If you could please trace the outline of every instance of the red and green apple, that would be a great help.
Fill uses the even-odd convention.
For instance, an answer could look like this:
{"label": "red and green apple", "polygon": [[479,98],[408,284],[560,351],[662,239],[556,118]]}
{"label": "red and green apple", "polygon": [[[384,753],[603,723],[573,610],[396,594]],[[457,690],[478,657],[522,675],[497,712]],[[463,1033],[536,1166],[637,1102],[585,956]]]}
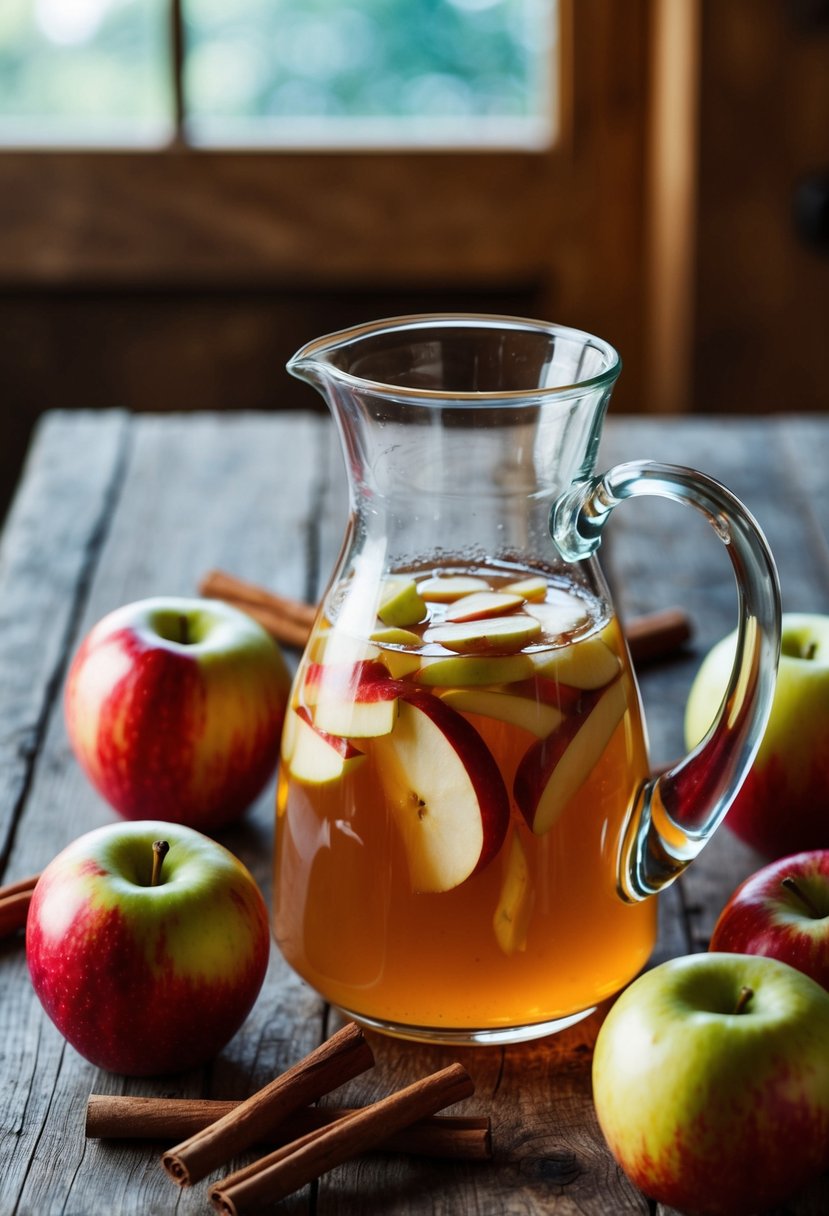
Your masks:
{"label": "red and green apple", "polygon": [[[829,624],[829,616],[785,613],[782,624],[782,647],[777,683],[770,718],[754,763],[724,822],[737,836],[770,859],[829,846]],[[688,700],[685,721],[686,743],[692,748],[703,738],[719,709],[731,671],[737,636],[731,633],[710,651],[695,677]]]}
{"label": "red and green apple", "polygon": [[598,1034],[593,1061],[593,1094],[598,1121],[611,1152],[633,1183],[646,1195],[675,1209],[704,1216],[747,1216],[782,1202],[829,1167],[829,994],[809,977],[774,958],[724,953],[705,953],[671,960],[642,975],[616,1000]]}
{"label": "red and green apple", "polygon": [[27,920],[26,951],[33,988],[55,1026],[80,1054],[99,1067],[127,1075],[165,1074],[190,1069],[214,1057],[238,1030],[253,1005],[264,979],[270,950],[268,915],[261,892],[246,866],[217,842],[187,827],[159,820],[112,823],[76,839],[45,868],[34,891]]}
{"label": "red and green apple", "polygon": [[157,597],[126,605],[103,618],[88,634],[75,654],[67,679],[64,702],[66,723],[74,754],[94,786],[118,813],[128,819],[154,818],[183,823],[205,831],[215,831],[237,820],[262,790],[275,769],[291,678],[279,647],[256,621],[218,600]]}
{"label": "red and green apple", "polygon": [[733,894],[723,909],[715,926],[710,945],[710,950],[762,955],[778,958],[808,975],[829,991],[829,850],[815,850],[776,860],[746,879]]}

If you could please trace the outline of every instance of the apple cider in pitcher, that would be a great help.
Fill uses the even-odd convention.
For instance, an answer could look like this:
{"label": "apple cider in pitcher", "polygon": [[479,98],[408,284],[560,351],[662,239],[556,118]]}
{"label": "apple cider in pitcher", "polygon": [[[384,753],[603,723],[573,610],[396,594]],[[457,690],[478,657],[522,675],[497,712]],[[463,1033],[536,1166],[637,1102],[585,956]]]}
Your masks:
{"label": "apple cider in pitcher", "polygon": [[[634,680],[616,620],[603,603],[565,580],[505,566],[474,568],[454,564],[435,570],[400,570],[367,592],[352,580],[318,624],[296,677],[285,728],[278,794],[275,875],[275,935],[286,959],[327,999],[358,1020],[413,1037],[494,1041],[510,1028],[566,1025],[631,979],[648,958],[655,936],[655,901],[629,905],[617,893],[620,836],[648,766]],[[364,623],[361,636],[352,627],[358,615]]]}

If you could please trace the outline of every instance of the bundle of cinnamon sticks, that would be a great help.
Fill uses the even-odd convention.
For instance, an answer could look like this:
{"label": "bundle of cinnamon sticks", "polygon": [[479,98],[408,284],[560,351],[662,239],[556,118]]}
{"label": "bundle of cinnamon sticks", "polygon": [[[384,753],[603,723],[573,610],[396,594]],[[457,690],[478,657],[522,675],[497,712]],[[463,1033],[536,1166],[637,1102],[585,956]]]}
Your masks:
{"label": "bundle of cinnamon sticks", "polygon": [[489,1119],[436,1117],[438,1111],[473,1094],[473,1082],[461,1064],[453,1064],[363,1108],[320,1109],[308,1105],[373,1066],[374,1056],[360,1029],[351,1022],[314,1051],[245,1101],[232,1103],[90,1095],[87,1111],[87,1136],[152,1138],[186,1132],[186,1138],[162,1156],[163,1169],[179,1186],[191,1186],[248,1149],[271,1145],[271,1151],[213,1184],[208,1191],[213,1207],[229,1216],[245,1216],[282,1199],[339,1164],[373,1149],[482,1160],[492,1156]]}
{"label": "bundle of cinnamon sticks", "polygon": [[[220,599],[243,611],[258,621],[281,644],[301,648],[307,643],[318,610],[309,604],[286,597],[220,570],[211,570],[199,583],[199,593],[208,598]],[[625,625],[625,634],[634,663],[641,663],[665,657],[677,651],[691,636],[691,626],[687,614],[680,608],[671,608],[630,619]]]}

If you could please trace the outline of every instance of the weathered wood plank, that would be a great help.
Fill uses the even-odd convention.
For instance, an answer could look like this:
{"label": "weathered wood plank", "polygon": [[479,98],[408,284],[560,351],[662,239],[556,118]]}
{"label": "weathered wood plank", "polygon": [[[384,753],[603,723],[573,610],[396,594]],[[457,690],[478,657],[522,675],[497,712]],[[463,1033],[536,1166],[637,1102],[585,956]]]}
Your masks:
{"label": "weathered wood plank", "polygon": [[[133,419],[124,477],[78,624],[76,641],[102,614],[119,604],[151,594],[190,594],[206,568],[223,564],[293,595],[303,595],[307,578],[307,537],[313,514],[307,471],[317,463],[318,423],[310,418],[291,418],[274,441],[274,429],[264,419],[217,417]],[[8,995],[0,1011],[3,1042],[14,1044],[19,1084],[6,1102],[5,1191],[20,1213],[85,1212],[99,1209],[105,1179],[108,1209],[124,1213],[168,1210],[175,1203],[181,1212],[204,1210],[204,1194],[198,1189],[178,1195],[147,1150],[83,1143],[83,1108],[90,1089],[115,1087],[126,1092],[245,1095],[315,1045],[322,1033],[323,1005],[287,968],[274,951],[265,989],[244,1031],[210,1068],[161,1082],[122,1082],[81,1061],[46,1020],[26,980],[22,951],[10,947],[3,966]],[[112,818],[111,812],[88,786],[68,750],[60,706],[56,700],[38,758],[12,855],[15,870],[37,871],[66,841]],[[270,888],[271,790],[262,797],[244,823],[222,839],[247,862],[266,892]]]}
{"label": "weathered wood plank", "polygon": [[[333,429],[319,417],[199,416],[120,420],[116,485],[101,478],[88,488],[88,519],[106,502],[106,524],[93,522],[81,574],[66,578],[79,595],[49,664],[29,668],[47,710],[9,861],[9,875],[36,870],[65,842],[112,815],[86,784],[68,750],[53,671],[63,671],[64,651],[110,607],[153,593],[192,593],[203,570],[216,564],[290,595],[319,596],[341,545],[347,516],[342,463]],[[410,1216],[471,1210],[489,1214],[649,1212],[653,1206],[633,1191],[614,1165],[599,1135],[590,1094],[590,1057],[601,1013],[554,1038],[513,1048],[463,1051],[401,1044],[372,1035],[378,1067],[337,1095],[337,1101],[364,1102],[460,1056],[476,1080],[477,1092],[464,1109],[492,1115],[496,1156],[494,1162],[471,1165],[373,1157],[343,1167],[283,1205],[288,1213],[405,1212]],[[205,1184],[180,1193],[161,1174],[153,1148],[83,1142],[82,1113],[89,1091],[242,1097],[312,1047],[338,1020],[273,952],[266,988],[244,1029],[209,1068],[162,1081],[130,1081],[102,1073],[80,1060],[43,1016],[27,981],[20,943],[0,947],[4,994],[0,1009],[3,1094],[0,1151],[9,1210],[24,1216],[58,1213],[204,1211]],[[687,688],[702,652],[731,625],[735,602],[728,562],[705,524],[652,502],[626,506],[610,527],[607,560],[624,614],[681,602],[700,619],[692,653],[640,672],[658,749],[681,749],[681,720]],[[797,436],[783,439],[775,424],[658,424],[621,420],[609,427],[605,459],[645,455],[698,464],[726,480],[760,516],[776,549],[790,535],[814,537],[815,563],[805,562],[802,546],[779,556],[784,584],[816,607],[826,603],[827,494],[821,490],[818,458],[810,476],[797,478]],[[724,831],[681,882],[662,898],[663,928],[655,959],[704,945],[712,906],[754,859]],[[270,791],[238,828],[224,837],[269,892],[272,816]],[[806,439],[815,453],[827,451],[829,432],[816,423]],[[807,1198],[785,1210],[803,1216],[822,1209]],[[51,561],[53,541],[32,524],[30,531]],[[60,443],[78,442],[74,419],[65,419]],[[14,521],[4,544],[21,553]],[[29,578],[42,580],[45,563],[34,567]],[[43,482],[41,493],[51,503],[51,483]]]}
{"label": "weathered wood plank", "polygon": [[[49,708],[49,699],[62,672],[67,642],[73,629],[91,558],[108,523],[109,504],[117,488],[126,424],[125,415],[75,414],[70,425],[65,415],[51,415],[39,429],[27,466],[25,479],[8,519],[0,551],[0,795],[0,875],[4,870],[11,840]],[[4,875],[8,881],[23,876],[12,868]]]}

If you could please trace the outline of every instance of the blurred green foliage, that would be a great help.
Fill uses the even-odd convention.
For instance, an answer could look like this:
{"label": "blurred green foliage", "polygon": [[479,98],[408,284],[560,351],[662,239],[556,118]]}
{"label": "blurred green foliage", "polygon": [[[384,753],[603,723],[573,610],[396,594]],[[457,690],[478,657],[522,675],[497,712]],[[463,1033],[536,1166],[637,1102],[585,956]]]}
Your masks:
{"label": "blurred green foliage", "polygon": [[[285,117],[522,116],[541,110],[555,0],[183,0],[186,54],[184,79],[187,111],[194,118],[252,119]],[[171,118],[170,0],[0,0],[0,121],[17,119],[94,120],[129,119],[163,121]]]}

